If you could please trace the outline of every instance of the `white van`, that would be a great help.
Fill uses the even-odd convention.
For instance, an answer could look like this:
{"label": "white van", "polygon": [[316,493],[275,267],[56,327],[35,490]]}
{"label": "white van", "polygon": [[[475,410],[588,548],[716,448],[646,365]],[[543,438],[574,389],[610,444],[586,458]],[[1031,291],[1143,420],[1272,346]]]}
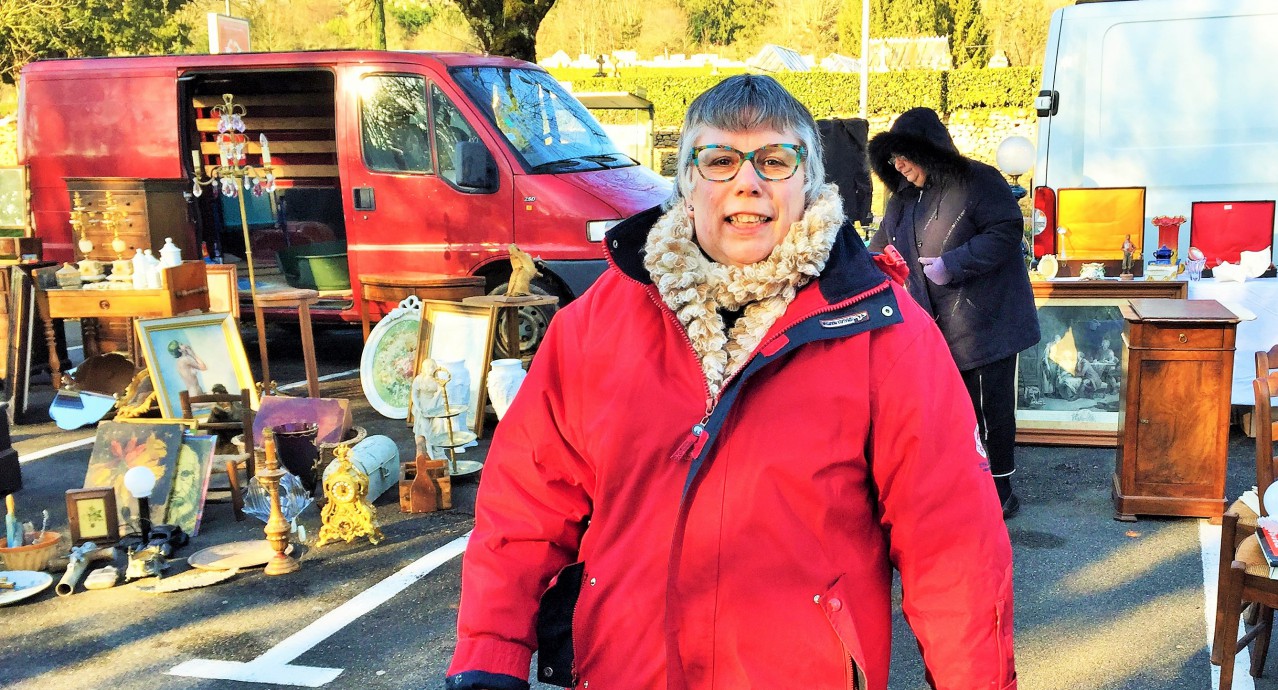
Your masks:
{"label": "white van", "polygon": [[[1146,187],[1145,247],[1156,247],[1156,229],[1148,220],[1157,215],[1191,215],[1193,202],[1278,200],[1278,40],[1278,3],[1273,0],[1121,0],[1079,4],[1058,9],[1051,17],[1040,95],[1035,99],[1040,123],[1034,176],[1036,255],[1054,252],[1057,190],[1084,187]],[[1188,249],[1190,223],[1181,226],[1180,248]]]}
{"label": "white van", "polygon": [[[1144,249],[1143,261],[1149,262],[1159,245],[1159,228],[1152,223],[1154,216],[1185,216],[1174,247],[1180,260],[1210,230],[1245,235],[1254,250],[1267,250],[1271,265],[1274,259],[1274,202],[1278,197],[1278,2],[1274,0],[1116,0],[1082,3],[1057,9],[1051,19],[1040,93],[1036,100],[1039,128],[1034,179],[1034,249],[1036,257],[1064,250],[1057,220],[1062,189],[1144,187],[1144,216],[1133,237]],[[1252,352],[1278,344],[1278,280],[1267,277],[1228,285],[1212,279],[1191,283],[1190,298],[1215,298],[1251,320],[1240,323],[1235,361],[1235,404],[1251,404]],[[1223,214],[1241,216],[1246,211],[1247,223],[1208,226]]]}

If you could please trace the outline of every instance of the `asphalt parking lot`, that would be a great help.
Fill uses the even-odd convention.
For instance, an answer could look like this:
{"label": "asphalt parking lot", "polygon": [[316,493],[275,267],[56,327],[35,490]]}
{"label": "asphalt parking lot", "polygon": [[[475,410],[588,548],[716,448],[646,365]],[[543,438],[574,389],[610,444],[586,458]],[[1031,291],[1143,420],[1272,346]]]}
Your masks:
{"label": "asphalt parking lot", "polygon": [[[168,594],[146,593],[134,584],[58,597],[51,590],[0,609],[0,688],[227,688],[284,687],[329,678],[320,688],[439,688],[453,646],[460,573],[459,542],[471,527],[476,483],[455,486],[455,510],[422,515],[401,514],[393,489],[376,501],[376,512],[387,539],[375,547],[364,541],[298,549],[300,571],[275,578],[250,569],[218,585]],[[1041,690],[1099,688],[1200,690],[1214,686],[1207,645],[1208,600],[1214,587],[1216,527],[1197,519],[1146,518],[1134,523],[1114,522],[1109,496],[1113,449],[1021,446],[1016,484],[1024,509],[1008,526],[1016,557],[1016,645],[1021,689]],[[40,457],[39,452],[93,436],[92,429],[64,432],[47,422],[14,426],[13,442],[24,460],[19,507],[50,510],[50,529],[67,529],[63,493],[82,484],[90,446],[86,444]],[[358,367],[359,328],[326,330],[319,337],[320,374],[336,377],[322,384],[323,395],[351,399],[357,425],[394,439],[403,455],[411,450],[411,433],[402,420],[385,419],[368,406],[350,370]],[[234,521],[229,504],[209,504],[202,532],[179,556],[219,543],[261,538],[261,520]],[[907,626],[897,617],[892,690],[925,689],[921,661]],[[278,381],[296,381],[302,377],[296,337],[289,329],[271,330],[272,372]],[[1252,484],[1254,443],[1234,427],[1230,441],[1229,496]],[[320,522],[314,505],[301,518],[313,541]],[[51,393],[38,381],[33,393],[47,406]],[[1245,671],[1238,674],[1234,688],[1253,688]],[[235,674],[254,676],[257,683],[224,679]],[[1266,677],[1253,687],[1276,689],[1278,684]],[[179,557],[168,576],[188,568]],[[470,453],[482,460],[487,440]],[[248,328],[246,349],[256,352]]]}

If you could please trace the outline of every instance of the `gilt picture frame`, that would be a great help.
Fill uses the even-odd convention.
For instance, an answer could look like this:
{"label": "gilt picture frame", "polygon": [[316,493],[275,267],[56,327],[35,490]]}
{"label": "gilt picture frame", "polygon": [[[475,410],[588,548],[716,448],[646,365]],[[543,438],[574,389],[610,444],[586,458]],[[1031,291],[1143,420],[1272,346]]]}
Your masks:
{"label": "gilt picture frame", "polygon": [[[238,329],[238,321],[230,313],[209,313],[184,316],[136,320],[138,341],[145,356],[161,416],[165,418],[182,418],[179,395],[184,388],[194,395],[249,389],[253,407],[257,408],[258,398],[253,377]],[[212,404],[196,405],[192,411],[196,419],[205,419],[211,411]]]}
{"label": "gilt picture frame", "polygon": [[1122,280],[1115,278],[1091,280],[1070,278],[1032,283],[1041,333],[1040,343],[1018,354],[1016,404],[1017,443],[1115,447],[1118,439],[1118,418],[1122,403],[1119,397],[1123,378],[1124,322],[1118,309],[1132,298],[1184,299],[1187,295],[1186,281]]}
{"label": "gilt picture frame", "polygon": [[424,300],[417,355],[414,372],[422,372],[422,362],[428,358],[438,362],[463,360],[470,382],[470,391],[467,415],[467,427],[478,437],[482,437],[487,399],[486,378],[492,357],[497,319],[497,307],[490,305],[479,306],[447,301]]}

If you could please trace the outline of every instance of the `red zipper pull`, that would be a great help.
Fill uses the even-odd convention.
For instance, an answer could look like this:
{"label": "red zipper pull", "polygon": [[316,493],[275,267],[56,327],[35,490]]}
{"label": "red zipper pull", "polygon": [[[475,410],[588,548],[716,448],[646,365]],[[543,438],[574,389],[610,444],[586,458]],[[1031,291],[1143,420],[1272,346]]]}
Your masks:
{"label": "red zipper pull", "polygon": [[671,454],[670,459],[677,462],[685,460],[693,450],[695,445],[699,442],[703,444],[704,428],[703,424],[699,423],[692,427],[691,431],[687,437],[681,442]]}

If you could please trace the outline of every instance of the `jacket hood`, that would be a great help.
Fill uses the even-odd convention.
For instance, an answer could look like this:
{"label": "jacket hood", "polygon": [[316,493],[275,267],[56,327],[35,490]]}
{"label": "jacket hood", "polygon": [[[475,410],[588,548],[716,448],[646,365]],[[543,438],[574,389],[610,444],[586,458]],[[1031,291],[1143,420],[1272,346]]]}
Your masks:
{"label": "jacket hood", "polygon": [[[832,304],[857,295],[883,284],[888,277],[878,266],[849,219],[841,226],[824,268],[816,281],[824,298]],[[644,285],[652,284],[652,279],[644,265],[643,249],[652,226],[664,215],[664,210],[657,206],[630,217],[607,232],[604,241],[606,256],[611,263],[624,274]]]}
{"label": "jacket hood", "polygon": [[947,129],[934,110],[922,107],[909,110],[899,116],[888,132],[880,133],[871,139],[868,149],[871,167],[890,192],[894,193],[909,183],[895,168],[889,160],[894,155],[901,155],[922,167],[927,173],[929,181],[941,182],[958,177],[967,165],[967,159],[959,153]]}

